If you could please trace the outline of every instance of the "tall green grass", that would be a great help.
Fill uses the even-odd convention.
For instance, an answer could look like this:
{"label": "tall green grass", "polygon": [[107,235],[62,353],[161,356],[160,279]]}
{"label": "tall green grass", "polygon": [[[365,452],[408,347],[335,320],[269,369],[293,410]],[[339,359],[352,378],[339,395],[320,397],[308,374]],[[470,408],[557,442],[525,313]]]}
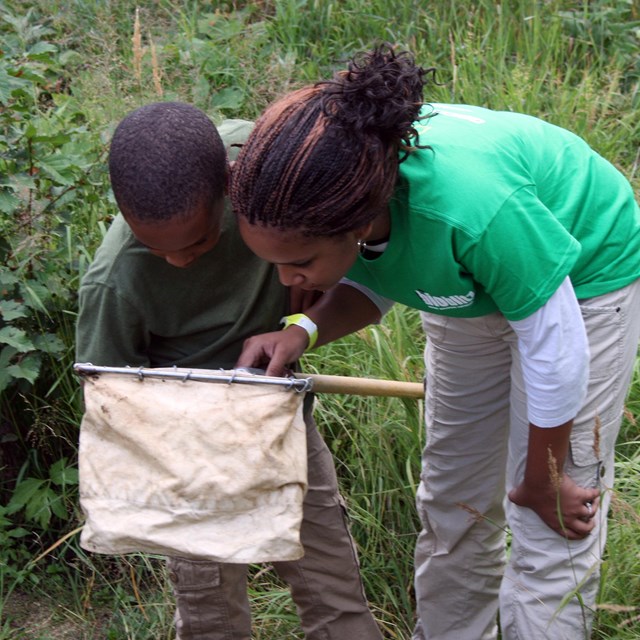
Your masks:
{"label": "tall green grass", "polygon": [[[229,117],[255,118],[273,98],[300,85],[327,77],[354,53],[385,39],[413,51],[423,66],[436,66],[439,84],[428,87],[426,100],[466,102],[534,114],[579,133],[616,165],[639,187],[640,109],[640,9],[628,0],[471,1],[295,0],[232,1],[204,3],[193,0],[142,0],[137,2],[142,50],[133,48],[134,6],[125,0],[0,0],[0,34],[6,36],[0,58],[0,91],[10,44],[26,52],[40,41],[54,46],[55,67],[45,69],[42,53],[31,54],[31,64],[39,64],[32,103],[41,122],[61,123],[74,108],[75,143],[86,157],[102,157],[115,124],[128,111],[151,100],[186,100],[207,111],[216,122]],[[81,551],[75,534],[64,539],[80,522],[73,492],[66,494],[67,520],[53,516],[45,529],[19,511],[8,516],[0,509],[0,638],[172,639],[173,604],[162,560],[143,555],[110,560]],[[358,545],[367,596],[387,638],[408,639],[413,624],[412,553],[419,525],[413,505],[423,440],[422,405],[416,401],[323,395],[318,398],[316,417],[333,453]],[[640,636],[640,521],[639,458],[640,374],[636,373],[618,449],[616,486],[594,638],[626,640]],[[5,423],[20,424],[20,442],[6,442],[24,453],[21,476],[49,477],[48,461],[74,450],[80,416],[76,382],[70,374],[75,300],[70,292],[57,331],[67,349],[46,372],[46,385],[22,392],[23,405],[0,403]],[[305,356],[307,371],[421,381],[423,337],[416,312],[396,306],[382,323]],[[82,189],[85,206],[59,198],[58,186],[43,196],[62,223],[47,226],[47,241],[39,246],[57,279],[65,279],[72,292],[115,210],[104,169],[95,169]],[[253,567],[249,584],[257,640],[302,637],[288,592],[268,566]],[[0,249],[13,240],[24,250],[24,236],[4,217]],[[1,105],[0,122],[15,116],[14,128],[26,114]],[[5,482],[0,493],[11,496],[12,483]],[[136,55],[141,60],[140,77],[134,71]]]}

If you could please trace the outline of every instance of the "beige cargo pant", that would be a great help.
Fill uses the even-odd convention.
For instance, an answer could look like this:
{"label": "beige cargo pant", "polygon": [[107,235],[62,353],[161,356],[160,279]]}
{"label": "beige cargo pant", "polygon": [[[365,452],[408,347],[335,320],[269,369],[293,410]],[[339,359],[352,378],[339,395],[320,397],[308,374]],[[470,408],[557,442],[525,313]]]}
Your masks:
{"label": "beige cargo pant", "polygon": [[[589,638],[599,579],[599,567],[606,537],[606,516],[613,484],[614,446],[622,419],[623,405],[636,358],[640,327],[640,280],[622,290],[580,302],[591,349],[590,375],[587,399],[574,424],[565,472],[581,486],[600,486],[603,492],[597,527],[585,540],[567,541],[547,527],[532,510],[516,506],[505,498],[506,492],[522,480],[527,450],[528,426],[525,395],[515,335],[501,314],[466,320],[425,314],[422,320],[427,334],[426,361],[427,376],[426,417],[427,436],[417,503],[423,527],[417,543],[415,580],[418,618],[413,640],[488,640],[497,638],[496,615],[499,611],[503,640],[576,640]],[[505,552],[505,523],[511,529],[511,549],[508,561]],[[599,457],[593,442],[596,415],[600,422]]]}
{"label": "beige cargo pant", "polygon": [[[355,546],[349,531],[343,502],[338,490],[336,475],[331,454],[318,431],[311,413],[311,402],[305,402],[305,422],[307,427],[308,477],[309,486],[304,502],[301,540],[306,554],[298,561],[273,563],[279,576],[289,584],[305,635],[308,640],[379,640],[382,636],[368,607],[362,585]],[[169,558],[168,566],[177,604],[175,619],[178,640],[249,640],[251,636],[251,619],[247,588],[247,565],[192,561],[181,558]]]}

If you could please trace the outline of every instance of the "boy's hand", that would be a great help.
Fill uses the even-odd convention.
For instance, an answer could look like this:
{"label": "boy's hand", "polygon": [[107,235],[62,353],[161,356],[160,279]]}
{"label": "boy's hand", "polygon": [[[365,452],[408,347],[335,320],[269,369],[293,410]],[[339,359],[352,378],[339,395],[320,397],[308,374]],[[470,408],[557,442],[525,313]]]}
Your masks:
{"label": "boy's hand", "polygon": [[266,369],[266,376],[283,376],[288,365],[296,362],[304,352],[309,343],[309,336],[304,329],[293,324],[285,330],[257,335],[245,340],[242,351],[235,367],[253,367]]}
{"label": "boy's hand", "polygon": [[595,517],[598,510],[600,493],[598,489],[587,489],[580,487],[564,473],[560,480],[560,485],[557,489],[550,484],[547,488],[529,488],[524,482],[509,492],[509,499],[514,503],[522,507],[527,507],[535,511],[540,518],[552,529],[562,536],[572,540],[584,539],[596,525]]}

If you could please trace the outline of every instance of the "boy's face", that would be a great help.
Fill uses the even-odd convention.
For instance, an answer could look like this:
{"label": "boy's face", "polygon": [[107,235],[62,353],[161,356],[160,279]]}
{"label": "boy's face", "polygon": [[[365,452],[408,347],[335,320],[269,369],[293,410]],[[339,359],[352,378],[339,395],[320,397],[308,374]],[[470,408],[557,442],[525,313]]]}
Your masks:
{"label": "boy's face", "polygon": [[220,198],[211,209],[203,205],[197,209],[196,213],[185,219],[179,216],[161,223],[155,222],[140,222],[125,216],[132,231],[137,240],[148,248],[151,253],[165,260],[171,265],[180,268],[188,267],[199,257],[213,248],[219,240],[224,209],[224,199]]}

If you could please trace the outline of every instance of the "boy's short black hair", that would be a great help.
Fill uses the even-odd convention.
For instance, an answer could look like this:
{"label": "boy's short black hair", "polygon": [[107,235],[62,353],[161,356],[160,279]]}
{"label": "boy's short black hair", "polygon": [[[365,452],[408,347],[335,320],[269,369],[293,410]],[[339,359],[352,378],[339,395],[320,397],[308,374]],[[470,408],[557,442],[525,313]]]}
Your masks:
{"label": "boy's short black hair", "polygon": [[177,216],[188,216],[202,205],[211,206],[218,199],[224,197],[228,170],[227,157],[223,142],[211,120],[200,110],[190,105],[176,102],[163,102],[146,105],[128,114],[117,127],[111,143],[109,158],[109,169],[112,188],[119,207],[126,216],[142,222],[162,222]]}

